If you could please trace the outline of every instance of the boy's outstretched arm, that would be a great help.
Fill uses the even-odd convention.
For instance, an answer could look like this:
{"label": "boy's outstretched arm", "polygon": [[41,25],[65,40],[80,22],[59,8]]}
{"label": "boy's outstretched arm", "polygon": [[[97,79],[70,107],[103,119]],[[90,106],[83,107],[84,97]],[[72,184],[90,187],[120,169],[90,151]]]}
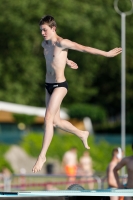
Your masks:
{"label": "boy's outstretched arm", "polygon": [[63,39],[61,42],[61,47],[64,49],[69,49],[76,50],[81,52],[88,53],[92,54],[99,55],[107,57],[113,57],[121,53],[122,52],[122,48],[115,48],[107,52],[105,51],[100,50],[95,48],[84,46],[75,42],[73,42],[67,39]]}

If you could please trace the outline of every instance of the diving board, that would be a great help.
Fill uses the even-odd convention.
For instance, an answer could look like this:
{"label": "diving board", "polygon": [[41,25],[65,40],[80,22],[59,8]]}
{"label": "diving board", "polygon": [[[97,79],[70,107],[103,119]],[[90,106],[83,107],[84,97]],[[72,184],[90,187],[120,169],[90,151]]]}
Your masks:
{"label": "diving board", "polygon": [[105,197],[114,196],[122,196],[126,197],[131,196],[133,197],[133,189],[106,189],[104,190],[65,190],[47,191],[30,191],[6,192],[0,192],[0,197],[62,197],[83,196],[107,196]]}

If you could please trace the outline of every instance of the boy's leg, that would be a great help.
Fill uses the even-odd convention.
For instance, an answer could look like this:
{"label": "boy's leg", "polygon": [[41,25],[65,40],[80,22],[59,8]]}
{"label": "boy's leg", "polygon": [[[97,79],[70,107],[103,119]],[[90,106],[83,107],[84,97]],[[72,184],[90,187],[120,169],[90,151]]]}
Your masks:
{"label": "boy's leg", "polygon": [[[56,114],[54,118],[54,124],[55,128],[56,126],[65,131],[68,132],[72,133],[76,135],[82,140],[85,147],[85,148],[89,149],[88,145],[87,140],[89,133],[88,131],[82,131],[78,129],[69,122],[65,120],[62,120],[60,117],[60,107]],[[50,97],[49,93],[48,93],[46,89],[46,108],[47,108],[49,103]]]}
{"label": "boy's leg", "polygon": [[50,99],[51,96],[48,92],[46,88],[45,90],[45,101],[46,109],[47,109]]}
{"label": "boy's leg", "polygon": [[68,121],[64,120],[60,118],[60,109],[59,109],[54,118],[54,126],[59,128],[63,130],[74,134],[79,137],[82,141],[84,146],[86,147],[84,148],[90,149],[90,147],[88,145],[87,139],[89,135],[89,132],[87,131],[83,131],[78,129],[74,126]]}
{"label": "boy's leg", "polygon": [[67,89],[63,87],[59,87],[61,88],[56,88],[53,92],[49,100],[49,98],[46,99],[47,109],[46,107],[45,122],[45,132],[43,140],[42,148],[39,156],[36,163],[35,164],[32,170],[35,173],[41,170],[42,167],[44,162],[46,161],[46,155],[47,151],[52,139],[53,135],[53,121],[56,114],[60,107],[61,103],[67,92]]}
{"label": "boy's leg", "polygon": [[[69,122],[60,118],[60,107],[56,114],[53,121],[54,124],[52,124],[56,127],[58,127],[63,130],[67,132],[68,132],[72,133],[76,135],[82,140],[85,147],[85,148],[89,149],[88,145],[87,140],[89,133],[88,131],[83,131],[78,129]],[[46,89],[46,108],[47,108],[49,103],[50,97],[49,93],[48,93]]]}

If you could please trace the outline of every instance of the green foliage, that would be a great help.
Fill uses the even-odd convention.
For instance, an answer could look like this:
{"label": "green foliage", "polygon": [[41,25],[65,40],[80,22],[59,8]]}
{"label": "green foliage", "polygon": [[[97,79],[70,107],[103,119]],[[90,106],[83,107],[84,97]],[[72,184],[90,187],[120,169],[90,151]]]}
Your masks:
{"label": "green foliage", "polygon": [[7,153],[6,152],[9,148],[9,146],[5,144],[1,143],[0,144],[0,149],[1,147],[0,154],[0,158],[3,154]]}
{"label": "green foliage", "polygon": [[27,125],[30,125],[34,123],[35,117],[36,116],[25,115],[27,114],[18,114],[14,113],[13,116],[13,117],[15,120],[15,122],[19,123],[23,123]]}
{"label": "green foliage", "polygon": [[[45,79],[45,62],[41,45],[43,39],[41,36],[38,23],[40,19],[43,15],[50,14],[54,16],[57,22],[57,33],[64,38],[68,38],[73,41],[77,42],[81,44],[107,51],[113,48],[121,45],[121,17],[115,12],[112,0],[104,1],[95,0],[91,1],[83,0],[65,0],[61,2],[58,0],[43,1],[39,0],[15,0],[11,1],[7,0],[1,0],[0,13],[0,28],[1,32],[0,43],[0,100],[24,104],[39,106],[43,106],[45,97],[44,91]],[[62,103],[66,106],[72,103],[82,103],[100,105],[106,110],[109,116],[118,116],[120,113],[120,103],[121,97],[120,93],[121,83],[120,55],[114,58],[108,58],[86,54],[70,50],[68,57],[76,62],[79,66],[78,70],[74,70],[66,68],[65,74],[69,84],[69,91],[67,96]],[[127,89],[126,93],[127,107],[127,113],[133,112],[133,101],[131,101],[133,94],[133,67],[132,56],[133,42],[132,38],[133,32],[133,17],[129,15],[126,19],[126,81]],[[129,1],[121,0],[119,3],[120,10],[125,11],[130,10],[131,5]]]}
{"label": "green foliage", "polygon": [[2,170],[6,168],[10,170],[10,172],[13,172],[13,170],[9,162],[7,161],[3,158],[1,158],[0,165],[0,172],[2,172]]}
{"label": "green foliage", "polygon": [[69,113],[70,118],[84,119],[82,118],[86,117],[90,117],[93,122],[95,123],[100,122],[104,122],[106,119],[106,112],[102,107],[94,105],[88,104],[72,104],[69,108],[68,115]]}
{"label": "green foliage", "polygon": [[0,173],[4,168],[8,168],[12,173],[13,171],[13,170],[10,164],[11,163],[9,163],[5,160],[4,155],[7,151],[9,149],[9,145],[4,144],[0,143],[0,159],[1,157],[0,164]]}
{"label": "green foliage", "polygon": [[[33,105],[38,105],[41,101],[41,97],[36,99],[36,95],[41,93],[44,94],[40,89],[43,84],[43,70],[41,69],[40,56],[42,56],[41,45],[40,46],[41,40],[39,36],[39,32],[38,21],[40,17],[39,11],[42,13],[42,10],[45,6],[44,3],[42,9],[41,8],[37,1],[24,0],[24,1],[19,0],[11,1],[6,0],[6,1],[2,0],[1,3],[0,11],[2,14],[0,17],[1,37],[0,40],[1,45],[0,52],[0,63],[1,61],[0,70],[0,89],[1,87],[0,96],[1,100],[13,102],[17,103]],[[40,9],[38,11],[38,4]],[[32,13],[34,9],[34,14]]]}
{"label": "green foliage", "polygon": [[43,135],[39,133],[33,134],[35,133],[31,133],[29,134],[28,134],[24,136],[23,136],[21,144],[22,148],[24,148],[27,153],[32,156],[37,157],[39,153],[41,147],[43,136]]}
{"label": "green foliage", "polygon": [[[88,140],[89,145],[91,148],[89,151],[93,161],[93,167],[96,173],[105,173],[106,169],[108,164],[111,159],[111,153],[113,148],[118,146],[116,145],[118,144],[114,145],[110,144],[103,140],[105,139],[101,138],[101,141],[98,143],[95,142],[95,138],[94,136],[90,136]],[[85,150],[82,143],[80,139],[73,135],[68,134],[60,134],[56,133],[54,136],[50,146],[47,153],[47,157],[50,157],[60,159],[58,160],[62,161],[63,154],[73,146],[77,148],[78,152],[78,158],[80,157]],[[41,149],[42,141],[43,137],[42,134],[30,133],[24,137],[22,142],[21,145],[29,155],[36,157],[38,157],[39,154]],[[131,147],[128,144],[127,149],[127,155],[132,155]]]}

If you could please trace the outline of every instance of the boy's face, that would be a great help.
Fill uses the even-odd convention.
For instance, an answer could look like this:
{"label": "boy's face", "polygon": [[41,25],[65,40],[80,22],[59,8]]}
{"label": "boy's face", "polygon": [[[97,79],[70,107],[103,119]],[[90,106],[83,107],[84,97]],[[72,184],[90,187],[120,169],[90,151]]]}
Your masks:
{"label": "boy's face", "polygon": [[52,39],[53,35],[54,37],[55,31],[55,27],[52,27],[52,28],[47,25],[48,24],[44,24],[40,26],[41,33],[45,40],[49,40]]}

